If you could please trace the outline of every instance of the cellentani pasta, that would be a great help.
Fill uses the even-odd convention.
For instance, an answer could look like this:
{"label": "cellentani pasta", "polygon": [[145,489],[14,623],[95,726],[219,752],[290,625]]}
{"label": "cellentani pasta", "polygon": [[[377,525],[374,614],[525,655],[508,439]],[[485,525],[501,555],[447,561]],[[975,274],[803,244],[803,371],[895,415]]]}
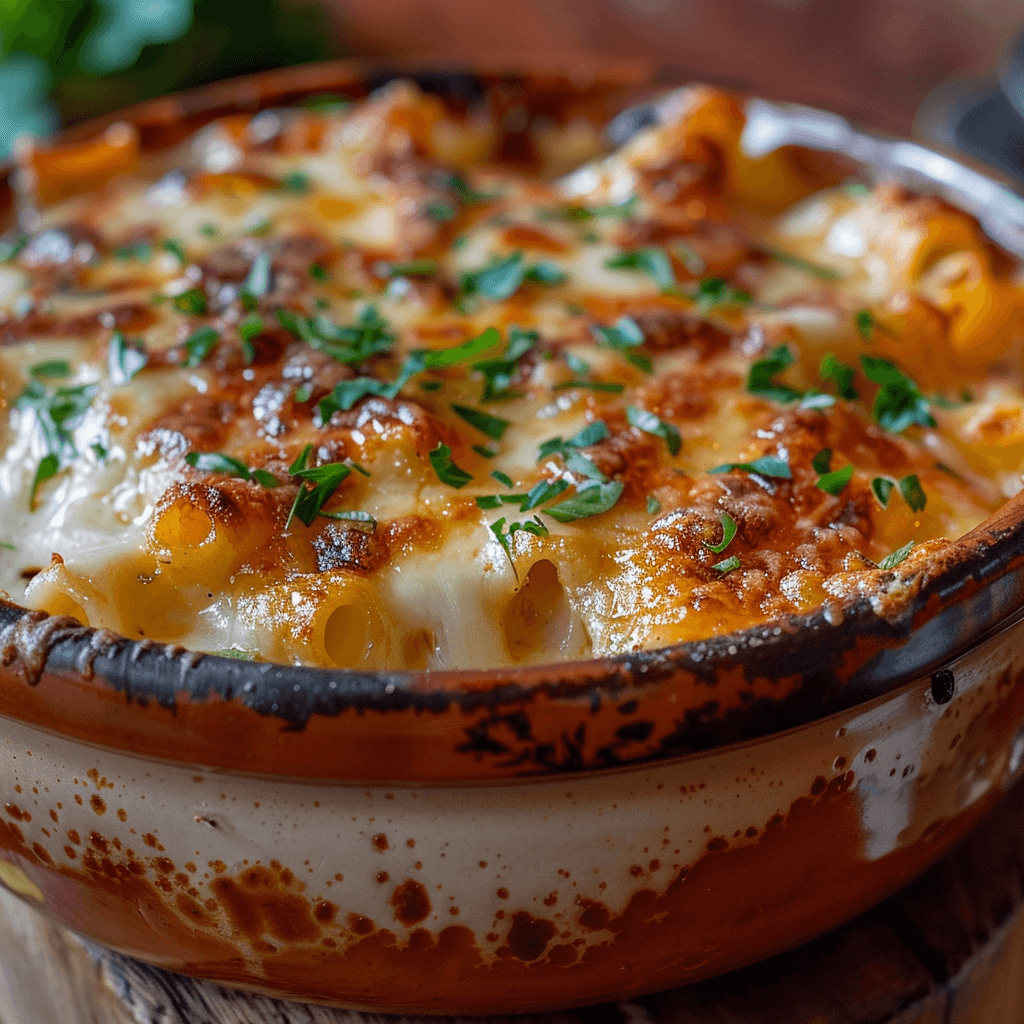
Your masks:
{"label": "cellentani pasta", "polygon": [[493,118],[454,114],[409,83],[394,83],[364,101],[221,118],[171,150],[142,156],[134,129],[120,124],[93,142],[20,152],[21,227],[6,234],[0,275],[1,585],[16,602],[121,633],[239,657],[298,664],[369,668],[472,668],[584,659],[691,641],[824,608],[837,619],[852,599],[868,596],[886,616],[941,553],[1018,491],[1024,450],[1024,276],[961,211],[887,183],[868,187],[825,158],[788,148],[756,160],[744,154],[742,103],[728,94],[693,87],[663,103],[661,122],[607,155],[586,125],[537,128],[531,169],[495,159]]}

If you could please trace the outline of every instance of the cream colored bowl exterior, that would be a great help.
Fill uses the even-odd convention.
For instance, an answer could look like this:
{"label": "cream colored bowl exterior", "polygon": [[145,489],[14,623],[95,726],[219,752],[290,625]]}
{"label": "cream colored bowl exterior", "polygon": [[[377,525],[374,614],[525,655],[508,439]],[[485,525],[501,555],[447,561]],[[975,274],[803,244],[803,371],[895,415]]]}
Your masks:
{"label": "cream colored bowl exterior", "polygon": [[[498,784],[402,787],[323,784],[228,775],[116,754],[5,720],[0,776],[5,823],[0,829],[3,883],[73,929],[151,962],[236,984],[376,1009],[463,1012],[493,1009],[493,985],[503,985],[505,1007],[525,1010],[671,985],[762,956],[807,937],[808,911],[822,931],[898,886],[943,850],[1019,771],[1024,750],[1024,625],[1017,623],[950,665],[956,689],[949,703],[937,704],[928,678],[864,706],[765,740],[637,767]],[[804,861],[785,881],[770,865]]]}

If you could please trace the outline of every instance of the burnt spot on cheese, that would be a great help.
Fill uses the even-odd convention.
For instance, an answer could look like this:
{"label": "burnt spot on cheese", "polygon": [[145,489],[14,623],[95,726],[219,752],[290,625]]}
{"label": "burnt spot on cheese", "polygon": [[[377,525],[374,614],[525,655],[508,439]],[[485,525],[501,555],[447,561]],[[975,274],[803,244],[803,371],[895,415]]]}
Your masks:
{"label": "burnt spot on cheese", "polygon": [[185,399],[177,405],[167,410],[149,424],[140,437],[140,443],[147,448],[158,449],[163,452],[182,447],[179,441],[172,440],[172,436],[184,439],[187,449],[204,452],[220,450],[231,433],[238,409],[237,404],[217,395],[195,395]]}
{"label": "burnt spot on cheese", "polygon": [[373,572],[389,559],[388,531],[378,529],[375,524],[359,524],[342,521],[330,521],[313,541],[317,567],[320,572],[342,569],[367,575]]}
{"label": "burnt spot on cheese", "polygon": [[151,307],[137,301],[104,306],[87,312],[58,315],[33,310],[21,317],[0,315],[0,344],[14,344],[21,341],[72,338],[87,338],[112,330],[138,332],[150,327],[157,319]]}
{"label": "burnt spot on cheese", "polygon": [[693,351],[702,359],[727,348],[731,340],[731,334],[694,313],[675,309],[649,309],[630,314],[643,333],[645,346],[654,351],[672,350],[682,348]]}

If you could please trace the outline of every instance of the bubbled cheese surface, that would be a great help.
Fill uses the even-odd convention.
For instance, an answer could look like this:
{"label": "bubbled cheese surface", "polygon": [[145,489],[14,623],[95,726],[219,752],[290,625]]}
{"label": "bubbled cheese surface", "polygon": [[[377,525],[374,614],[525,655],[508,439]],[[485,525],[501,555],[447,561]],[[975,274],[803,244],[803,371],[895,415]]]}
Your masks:
{"label": "bubbled cheese surface", "polygon": [[[679,95],[660,126],[563,177],[488,162],[497,129],[484,117],[458,118],[402,82],[356,105],[224,119],[124,174],[122,145],[108,180],[74,196],[41,154],[25,157],[36,197],[65,196],[29,212],[26,232],[12,231],[0,275],[0,541],[0,585],[14,601],[125,634],[266,661],[355,668],[478,668],[582,659],[695,640],[865,597],[889,615],[923,570],[1019,489],[1024,440],[1020,345],[1024,319],[1022,273],[958,210],[885,184],[870,189],[793,152],[749,160],[738,147],[743,111],[731,96],[696,88]],[[574,152],[593,137],[567,127]]]}

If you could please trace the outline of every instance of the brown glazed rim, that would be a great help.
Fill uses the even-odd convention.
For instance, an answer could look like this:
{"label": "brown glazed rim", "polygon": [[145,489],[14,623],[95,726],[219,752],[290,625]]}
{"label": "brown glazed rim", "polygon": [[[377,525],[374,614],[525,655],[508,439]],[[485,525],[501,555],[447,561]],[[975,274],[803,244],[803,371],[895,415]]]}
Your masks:
{"label": "brown glazed rim", "polygon": [[[904,581],[917,591],[894,618],[879,617],[868,599],[771,622],[711,639],[588,661],[496,670],[362,672],[275,665],[204,655],[149,641],[138,642],[0,602],[0,714],[97,745],[164,760],[263,775],[342,781],[460,781],[609,768],[702,751],[770,735],[855,706],[939,670],[1024,605],[1024,495],[1019,495],[961,539],[941,559]],[[253,75],[140,104],[71,130],[65,139],[87,138],[117,120],[137,125],[144,148],[162,148],[219,116],[289,104],[323,91],[357,97],[395,77],[414,77],[424,88],[462,104],[496,91],[574,106],[605,117],[675,77],[639,64],[561,66],[558,71],[392,66],[345,61]],[[914,180],[948,191],[950,165],[975,178],[978,172],[944,158],[945,180],[928,176],[929,149],[910,147],[924,154]],[[874,146],[907,148],[908,144],[854,134]]]}

